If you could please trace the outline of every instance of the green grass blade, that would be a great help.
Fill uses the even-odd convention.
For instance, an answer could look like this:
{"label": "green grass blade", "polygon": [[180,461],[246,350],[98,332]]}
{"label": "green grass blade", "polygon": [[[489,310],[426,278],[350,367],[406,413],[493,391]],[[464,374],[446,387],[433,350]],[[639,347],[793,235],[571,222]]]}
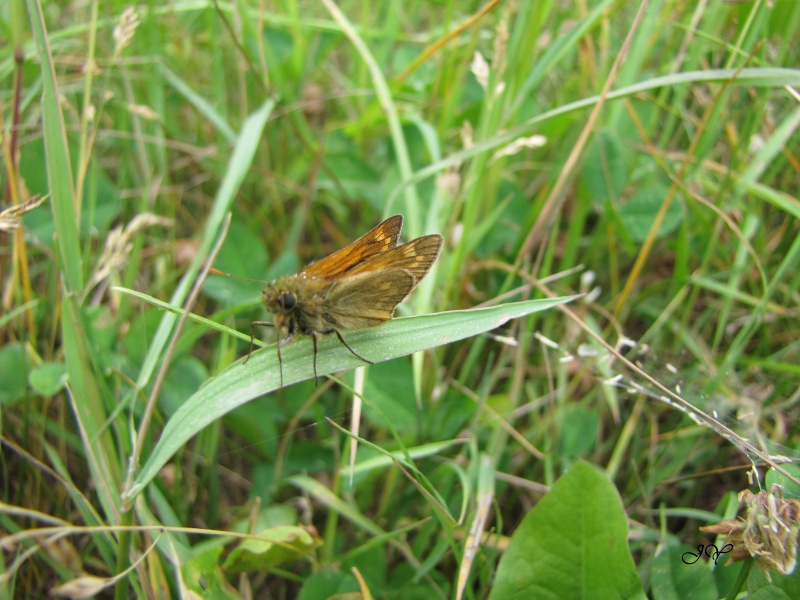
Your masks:
{"label": "green grass blade", "polygon": [[93,355],[81,316],[80,309],[74,296],[65,295],[62,305],[62,324],[63,346],[69,378],[73,408],[79,427],[86,455],[86,459],[97,487],[97,492],[104,509],[108,521],[117,522],[119,517],[119,491],[123,473],[120,469],[121,461],[109,429],[105,425],[107,413],[93,363]]}
{"label": "green grass blade", "polygon": [[[399,114],[382,69],[357,31],[340,9],[332,1],[322,1],[344,33],[350,40],[368,67],[376,95],[384,112],[389,126],[399,174],[403,180],[409,179],[412,173],[411,161]],[[411,186],[404,190],[405,202],[404,207],[407,220],[407,232],[412,239],[422,234],[422,217],[419,200],[415,188]],[[384,211],[384,216],[388,216],[394,209],[388,202]]]}
{"label": "green grass blade", "polygon": [[[180,407],[167,424],[155,449],[137,477],[128,495],[130,499],[142,490],[182,445],[210,423],[246,402],[275,390],[281,385],[276,351],[271,348],[254,354],[246,365],[240,360],[209,381]],[[374,362],[381,362],[468,338],[497,328],[510,320],[548,309],[573,299],[573,297],[526,301],[490,307],[395,319],[380,327],[345,333],[348,344]],[[286,385],[313,378],[311,339],[303,338],[283,349],[283,377]],[[365,364],[355,357],[333,336],[326,336],[319,344],[317,372],[323,375],[361,366]]]}
{"label": "green grass blade", "polygon": [[39,59],[42,65],[41,73],[43,82],[42,105],[42,114],[44,130],[44,142],[47,165],[47,177],[52,209],[60,256],[60,264],[66,287],[70,292],[80,292],[83,287],[83,259],[80,248],[76,206],[74,202],[74,187],[73,176],[69,158],[66,129],[59,101],[59,92],[48,38],[40,5],[34,0],[28,0],[27,5]]}
{"label": "green grass blade", "polygon": [[415,460],[437,455],[455,445],[462,445],[466,441],[462,439],[452,439],[439,442],[435,442],[410,448],[406,451],[389,451],[377,446],[378,455],[356,463],[352,470],[349,465],[340,467],[339,474],[343,477],[349,477],[351,473],[355,476],[365,475],[375,471],[381,472],[392,465],[397,461],[405,465],[406,455]]}
{"label": "green grass blade", "polygon": [[161,74],[168,83],[200,112],[226,139],[229,143],[234,144],[237,140],[237,134],[228,123],[222,114],[209,102],[195,91],[186,81],[162,64],[160,67]]}
{"label": "green grass blade", "polygon": [[[113,290],[133,297],[169,312],[177,316],[181,316],[185,312],[182,308],[174,306],[149,295],[127,288],[114,286]],[[189,313],[188,319],[212,329],[228,334],[248,342],[251,340],[249,335],[238,331],[207,318],[191,313]]]}
{"label": "green grass blade", "polygon": [[[657,77],[612,91],[606,97],[607,101],[653,92],[664,87],[705,83],[723,83],[730,81],[734,86],[767,87],[800,86],[800,69],[776,68],[770,68],[714,69],[678,73]],[[514,127],[503,130],[493,137],[478,142],[460,151],[451,153],[441,160],[415,172],[410,178],[403,179],[394,189],[386,201],[387,205],[391,206],[398,195],[404,192],[406,186],[414,185],[451,167],[461,164],[470,158],[499,148],[518,138],[528,136],[534,132],[542,129],[543,124],[563,115],[592,107],[600,100],[599,95],[586,98],[562,105],[538,115]]]}
{"label": "green grass blade", "polygon": [[[274,100],[267,100],[260,109],[251,115],[243,125],[236,146],[233,151],[227,171],[218,191],[211,214],[208,220],[201,247],[194,261],[187,271],[171,298],[172,305],[182,305],[188,294],[201,266],[217,236],[224,219],[249,168],[259,144],[264,126],[275,105]],[[164,316],[155,335],[137,381],[138,388],[143,388],[147,385],[177,319],[176,315],[171,313]]]}
{"label": "green grass blade", "polygon": [[107,519],[117,521],[119,483],[122,475],[117,450],[104,425],[106,412],[78,297],[83,288],[84,276],[78,226],[79,203],[75,199],[73,176],[69,158],[67,133],[59,100],[60,95],[43,14],[39,2],[29,0],[27,5],[42,70],[43,89],[42,102],[43,132],[47,177],[59,254],[59,268],[64,288],[61,301],[63,348],[69,375],[69,385],[72,391],[73,405],[93,479]]}

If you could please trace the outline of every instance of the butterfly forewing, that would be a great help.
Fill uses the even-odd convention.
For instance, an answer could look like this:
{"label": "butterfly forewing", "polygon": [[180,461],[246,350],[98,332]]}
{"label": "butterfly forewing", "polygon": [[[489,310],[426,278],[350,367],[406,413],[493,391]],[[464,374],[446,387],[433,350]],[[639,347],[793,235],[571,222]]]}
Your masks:
{"label": "butterfly forewing", "polygon": [[378,326],[391,318],[395,308],[415,287],[417,280],[408,270],[397,268],[389,268],[343,277],[331,285],[324,302],[324,309],[326,320],[336,327],[347,330]]}
{"label": "butterfly forewing", "polygon": [[415,279],[415,285],[425,276],[440,253],[443,240],[442,236],[435,234],[419,238],[375,256],[355,266],[348,273],[349,277],[357,274],[391,268],[404,269],[411,273]]}
{"label": "butterfly forewing", "polygon": [[325,279],[333,279],[338,278],[360,263],[395,248],[399,239],[403,218],[400,214],[387,219],[363,236],[344,248],[306,267],[301,273],[309,277],[315,277]]}

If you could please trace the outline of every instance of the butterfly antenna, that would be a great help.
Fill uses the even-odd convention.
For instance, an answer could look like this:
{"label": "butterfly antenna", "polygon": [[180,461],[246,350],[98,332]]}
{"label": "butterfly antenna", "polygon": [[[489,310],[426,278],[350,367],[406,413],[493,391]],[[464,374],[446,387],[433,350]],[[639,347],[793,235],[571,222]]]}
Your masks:
{"label": "butterfly antenna", "polygon": [[264,284],[268,284],[269,282],[261,280],[243,277],[226,273],[212,267],[208,270],[211,273],[242,281],[253,283]]}

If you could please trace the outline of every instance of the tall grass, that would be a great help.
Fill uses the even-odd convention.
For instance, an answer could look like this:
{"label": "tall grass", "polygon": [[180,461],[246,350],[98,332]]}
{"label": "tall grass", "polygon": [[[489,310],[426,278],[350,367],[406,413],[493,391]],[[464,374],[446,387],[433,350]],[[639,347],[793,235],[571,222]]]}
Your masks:
{"label": "tall grass", "polygon": [[[686,559],[701,544],[725,544],[698,528],[736,515],[740,490],[769,491],[779,482],[790,508],[796,500],[798,431],[800,263],[798,124],[800,3],[647,1],[428,3],[177,2],[129,7],[122,2],[60,3],[13,0],[0,13],[8,43],[0,47],[3,177],[0,405],[2,412],[1,594],[10,597],[112,593],[118,598],[183,596],[328,598],[336,592],[402,598],[577,596],[731,596],[741,590],[789,594],[798,586],[789,555],[724,566],[725,554]],[[363,368],[331,338],[320,347],[321,386],[314,387],[309,340],[297,340],[283,351],[288,385],[278,391],[274,346],[261,351],[244,367],[250,321],[263,319],[258,283],[207,274],[209,266],[248,279],[270,280],[343,247],[386,217],[404,214],[404,240],[435,231],[446,237],[439,263],[395,316],[436,314],[350,335],[363,351],[388,360]]]}

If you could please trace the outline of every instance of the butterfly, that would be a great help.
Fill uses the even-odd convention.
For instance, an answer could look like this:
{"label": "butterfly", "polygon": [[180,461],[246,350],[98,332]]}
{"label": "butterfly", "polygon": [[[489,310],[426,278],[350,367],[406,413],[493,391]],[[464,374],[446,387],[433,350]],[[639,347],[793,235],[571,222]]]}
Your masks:
{"label": "butterfly", "polygon": [[272,282],[262,291],[261,301],[274,318],[272,322],[256,321],[251,324],[251,343],[248,358],[252,355],[255,326],[275,327],[281,383],[283,386],[281,349],[298,333],[311,337],[314,351],[313,362],[315,381],[318,381],[316,363],[318,341],[322,335],[335,334],[341,343],[356,357],[369,364],[374,363],[357,353],[347,342],[341,332],[379,326],[391,319],[396,306],[408,296],[428,272],[440,253],[444,238],[437,234],[427,235],[397,246],[404,219],[400,214],[387,219],[351,244],[327,257],[313,263],[297,274],[282,277]]}

